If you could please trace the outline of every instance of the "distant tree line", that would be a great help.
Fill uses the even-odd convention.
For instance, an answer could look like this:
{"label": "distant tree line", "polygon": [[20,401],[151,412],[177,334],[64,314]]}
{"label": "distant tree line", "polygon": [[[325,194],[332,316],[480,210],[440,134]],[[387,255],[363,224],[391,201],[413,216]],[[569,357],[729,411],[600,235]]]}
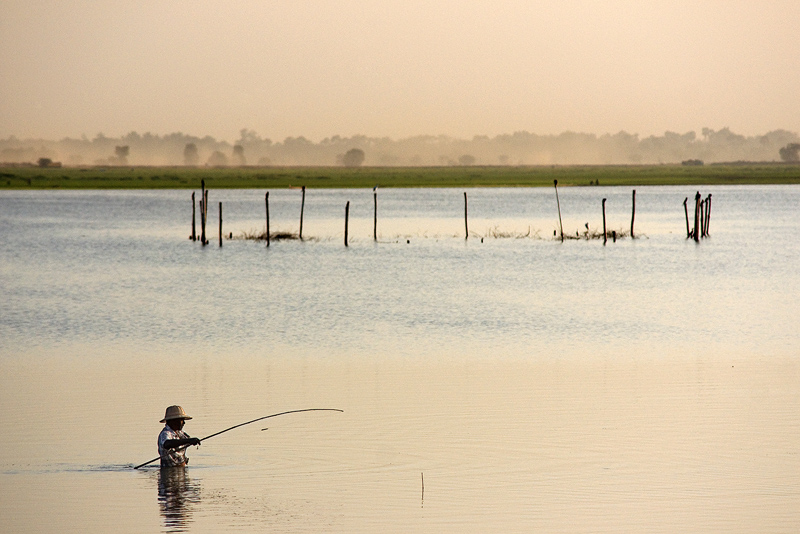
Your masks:
{"label": "distant tree line", "polygon": [[699,135],[692,131],[685,133],[666,132],[662,135],[643,137],[625,132],[601,135],[567,132],[556,135],[540,135],[524,131],[495,136],[476,136],[471,139],[461,139],[444,136],[418,136],[401,139],[377,138],[357,135],[350,137],[333,136],[314,143],[304,137],[289,137],[279,142],[260,137],[255,131],[243,129],[235,142],[220,141],[210,136],[200,137],[179,133],[163,135],[130,133],[116,139],[99,134],[94,138],[52,140],[7,138],[0,140],[0,162],[35,164],[43,158],[66,165],[170,165],[211,166],[277,165],[282,166],[431,166],[601,164],[647,164],[697,162],[711,163],[733,161],[800,161],[800,136],[794,132],[778,130],[755,136],[743,136],[724,128],[720,130],[704,128]]}

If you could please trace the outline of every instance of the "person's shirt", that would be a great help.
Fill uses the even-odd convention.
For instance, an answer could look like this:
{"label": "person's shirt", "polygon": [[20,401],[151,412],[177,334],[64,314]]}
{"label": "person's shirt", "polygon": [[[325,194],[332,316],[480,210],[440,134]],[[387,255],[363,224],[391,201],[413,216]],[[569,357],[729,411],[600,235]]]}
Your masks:
{"label": "person's shirt", "polygon": [[189,438],[188,434],[182,431],[178,431],[174,430],[167,425],[165,425],[158,437],[158,450],[162,467],[170,467],[183,465],[188,461],[186,457],[186,448],[165,449],[163,445],[168,440],[176,440]]}

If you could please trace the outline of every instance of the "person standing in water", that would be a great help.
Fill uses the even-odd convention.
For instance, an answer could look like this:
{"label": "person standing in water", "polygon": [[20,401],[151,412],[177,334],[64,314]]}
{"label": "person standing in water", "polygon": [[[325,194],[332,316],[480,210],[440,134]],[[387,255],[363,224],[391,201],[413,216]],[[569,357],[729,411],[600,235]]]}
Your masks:
{"label": "person standing in water", "polygon": [[166,423],[158,437],[158,451],[161,462],[161,467],[168,467],[185,466],[188,462],[186,455],[186,448],[192,445],[200,445],[201,440],[197,438],[192,438],[182,430],[186,421],[193,418],[187,415],[181,406],[173,405],[166,409],[165,417],[159,422]]}

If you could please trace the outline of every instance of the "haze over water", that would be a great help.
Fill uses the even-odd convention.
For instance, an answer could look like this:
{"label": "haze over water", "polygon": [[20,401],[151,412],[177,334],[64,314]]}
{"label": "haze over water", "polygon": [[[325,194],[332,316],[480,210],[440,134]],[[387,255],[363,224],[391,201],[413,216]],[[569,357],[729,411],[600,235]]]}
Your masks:
{"label": "haze over water", "polygon": [[[217,241],[217,202],[223,201],[226,234],[263,229],[264,191],[211,191],[210,246],[189,242],[191,207],[188,191],[3,192],[0,196],[0,340],[0,530],[7,532],[275,531],[280,532],[795,532],[800,521],[800,379],[798,232],[799,187],[701,187],[713,195],[711,237],[698,244],[686,240],[682,201],[696,190],[682,187],[637,188],[636,240],[554,241],[558,219],[552,190],[468,189],[470,239],[464,240],[463,190],[378,190],[378,244],[372,241],[372,190],[307,190],[302,242]],[[190,467],[181,475],[130,469],[156,455],[155,444],[165,406],[178,403],[193,416],[185,430],[200,437],[263,415],[301,408],[340,408],[345,412],[288,415],[231,431],[189,451]],[[562,188],[560,196],[565,233],[602,228],[600,201],[606,197],[609,229],[629,230],[631,194],[629,188]],[[300,192],[284,189],[270,193],[271,230],[298,231]],[[344,203],[351,201],[350,247],[343,245]]]}

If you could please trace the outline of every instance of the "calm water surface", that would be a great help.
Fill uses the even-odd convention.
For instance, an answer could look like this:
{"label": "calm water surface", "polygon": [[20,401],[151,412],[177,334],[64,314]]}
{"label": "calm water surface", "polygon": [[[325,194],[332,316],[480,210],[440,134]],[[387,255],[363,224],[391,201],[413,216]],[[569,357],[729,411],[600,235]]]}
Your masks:
{"label": "calm water surface", "polygon": [[[800,187],[729,187],[702,188],[713,195],[711,237],[698,244],[687,240],[682,202],[697,189],[674,187],[637,188],[635,240],[553,240],[558,221],[554,191],[534,189],[468,189],[470,238],[465,240],[463,189],[378,190],[378,243],[374,242],[372,190],[307,190],[303,240],[264,243],[235,238],[218,247],[218,202],[224,202],[224,232],[236,236],[264,229],[264,190],[210,191],[210,246],[191,242],[191,199],[186,191],[1,192],[0,202],[0,532],[535,532],[797,532],[800,527],[800,273]],[[345,411],[287,415],[231,431],[190,450],[190,468],[177,472],[131,468],[154,457],[164,408],[177,402],[193,416],[185,430],[200,437],[265,414],[303,408],[338,408]],[[559,190],[565,234],[602,229],[601,199],[606,198],[609,230],[630,230],[631,189],[592,187]],[[270,191],[271,229],[298,232],[300,191]],[[350,247],[343,247],[345,202],[350,201]]]}

